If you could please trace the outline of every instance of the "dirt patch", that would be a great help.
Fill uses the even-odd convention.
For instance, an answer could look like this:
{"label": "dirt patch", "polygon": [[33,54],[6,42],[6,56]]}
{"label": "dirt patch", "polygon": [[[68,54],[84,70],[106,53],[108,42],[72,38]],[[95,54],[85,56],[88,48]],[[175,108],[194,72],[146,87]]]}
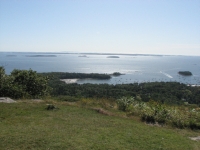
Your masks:
{"label": "dirt patch", "polygon": [[5,103],[16,103],[16,101],[8,97],[0,97],[0,102]]}
{"label": "dirt patch", "polygon": [[150,123],[146,122],[144,123],[150,126],[151,126],[163,127],[164,125],[165,124],[160,124],[156,122],[157,123]]}
{"label": "dirt patch", "polygon": [[31,99],[33,103],[34,102],[43,102],[45,100],[37,99]]}
{"label": "dirt patch", "polygon": [[94,108],[92,109],[98,112],[98,113],[110,116],[114,116],[112,113],[107,111],[102,108]]}

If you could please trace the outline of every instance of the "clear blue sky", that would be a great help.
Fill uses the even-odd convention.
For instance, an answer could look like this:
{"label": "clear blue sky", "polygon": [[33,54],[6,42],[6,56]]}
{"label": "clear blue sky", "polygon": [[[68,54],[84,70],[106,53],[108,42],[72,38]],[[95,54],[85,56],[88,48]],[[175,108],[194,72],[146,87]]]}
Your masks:
{"label": "clear blue sky", "polygon": [[120,53],[153,54],[198,55],[200,55],[200,0],[0,0],[0,51],[11,51],[54,52],[97,52]]}

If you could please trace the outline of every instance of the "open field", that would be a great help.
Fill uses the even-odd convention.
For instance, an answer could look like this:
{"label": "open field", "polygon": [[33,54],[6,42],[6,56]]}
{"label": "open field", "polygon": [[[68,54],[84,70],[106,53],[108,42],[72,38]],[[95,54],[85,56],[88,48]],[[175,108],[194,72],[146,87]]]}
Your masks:
{"label": "open field", "polygon": [[[20,101],[17,103],[5,104],[7,103],[0,103],[0,127],[1,131],[0,138],[0,149],[20,150],[27,149],[72,149],[70,150],[79,149],[134,149],[132,150],[145,149],[151,150],[162,149],[184,150],[192,149],[196,150],[200,149],[200,142],[190,140],[189,137],[194,137],[199,135],[200,131],[185,130],[175,129],[164,127],[151,126],[137,120],[124,117],[104,115],[92,109],[78,106],[72,103],[52,101],[35,102],[29,100],[25,101]],[[47,104],[53,104],[60,109],[55,110],[46,110]]]}

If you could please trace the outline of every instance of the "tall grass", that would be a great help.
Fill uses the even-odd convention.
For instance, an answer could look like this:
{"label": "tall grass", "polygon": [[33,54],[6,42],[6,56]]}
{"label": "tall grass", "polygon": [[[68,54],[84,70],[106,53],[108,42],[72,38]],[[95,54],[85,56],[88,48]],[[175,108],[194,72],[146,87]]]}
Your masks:
{"label": "tall grass", "polygon": [[118,100],[118,108],[123,111],[126,111],[129,116],[138,116],[140,117],[142,121],[144,121],[148,123],[153,123],[153,124],[157,123],[161,125],[170,125],[179,128],[181,128],[200,129],[200,110],[198,107],[192,106],[194,107],[182,106],[171,106],[159,103],[154,101],[144,102],[137,100],[133,98],[128,98],[124,97]]}

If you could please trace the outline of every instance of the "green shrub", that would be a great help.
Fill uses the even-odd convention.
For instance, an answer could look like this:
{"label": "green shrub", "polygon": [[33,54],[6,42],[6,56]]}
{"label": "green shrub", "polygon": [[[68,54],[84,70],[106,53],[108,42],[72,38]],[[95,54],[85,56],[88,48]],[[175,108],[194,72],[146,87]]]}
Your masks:
{"label": "green shrub", "polygon": [[3,67],[0,67],[0,96],[4,96],[18,99],[19,98],[39,98],[43,96],[48,95],[50,89],[47,85],[48,79],[48,77],[43,77],[45,76],[38,75],[36,71],[28,70],[18,70],[16,69],[11,72],[11,75],[6,75]]}
{"label": "green shrub", "polygon": [[123,97],[123,98],[118,100],[118,105],[120,110],[126,111],[129,116],[131,115],[135,115],[140,116],[141,120],[148,123],[157,123],[163,125],[165,124],[173,126],[177,128],[181,128],[181,129],[185,128],[196,129],[200,129],[200,110],[195,104],[195,107],[189,106],[170,106],[153,101],[152,100],[148,102],[143,102]]}
{"label": "green shrub", "polygon": [[133,103],[135,99],[133,97],[129,98],[125,97],[123,97],[117,100],[118,108],[119,110],[126,111],[127,108]]}

